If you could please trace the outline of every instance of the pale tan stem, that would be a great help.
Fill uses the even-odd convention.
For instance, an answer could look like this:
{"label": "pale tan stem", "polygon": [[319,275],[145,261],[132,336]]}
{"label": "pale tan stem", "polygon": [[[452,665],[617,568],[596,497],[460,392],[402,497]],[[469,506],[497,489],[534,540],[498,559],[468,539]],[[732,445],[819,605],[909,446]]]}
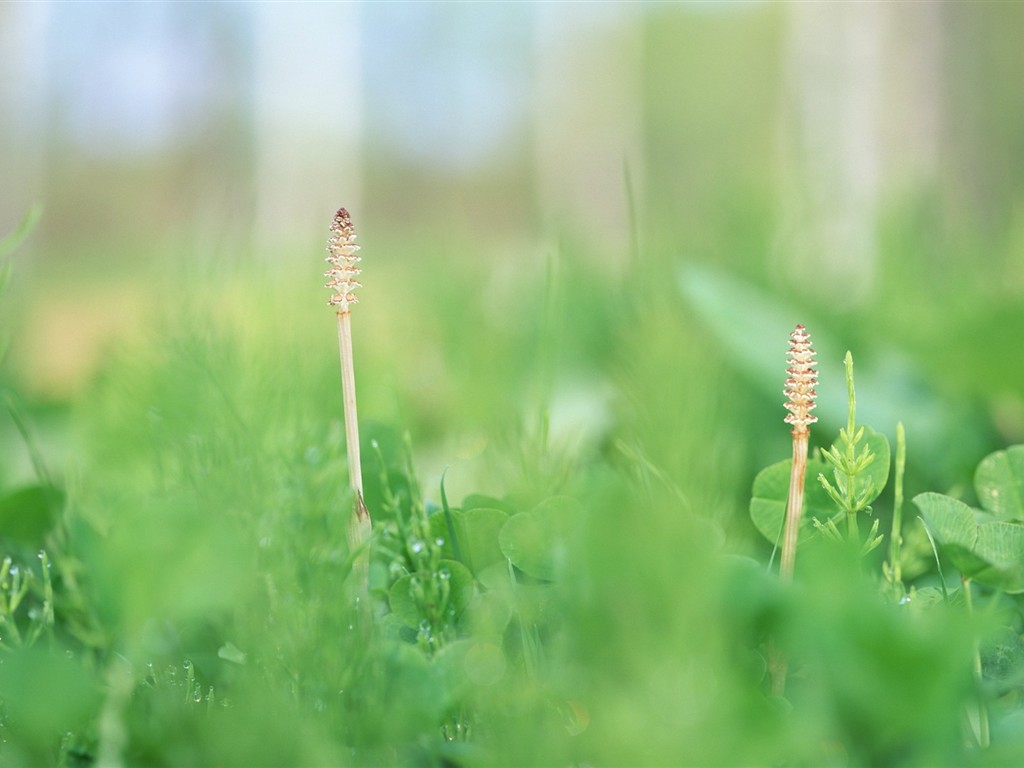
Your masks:
{"label": "pale tan stem", "polygon": [[371,519],[364,502],[359,440],[350,316],[348,308],[337,312],[339,345],[348,464],[350,484],[355,496],[354,510],[349,522],[348,539],[350,550],[356,555],[353,565],[353,573],[357,588],[362,594],[368,590],[369,564],[368,544],[372,531]]}
{"label": "pale tan stem", "polygon": [[344,412],[350,485],[360,498],[363,492],[360,457],[358,424],[351,329],[351,313],[347,310],[337,312],[338,324],[339,352],[341,367]]}
{"label": "pale tan stem", "polygon": [[[793,577],[802,511],[807,461],[809,431],[805,427],[793,429],[793,456],[780,563],[780,579],[785,583],[790,583]],[[784,695],[788,666],[788,661],[785,655],[770,641],[768,651],[768,659],[773,695],[780,697]]]}
{"label": "pale tan stem", "polygon": [[784,582],[792,581],[802,512],[808,449],[808,430],[793,430],[793,456],[787,506],[784,527],[780,566],[780,576]]}

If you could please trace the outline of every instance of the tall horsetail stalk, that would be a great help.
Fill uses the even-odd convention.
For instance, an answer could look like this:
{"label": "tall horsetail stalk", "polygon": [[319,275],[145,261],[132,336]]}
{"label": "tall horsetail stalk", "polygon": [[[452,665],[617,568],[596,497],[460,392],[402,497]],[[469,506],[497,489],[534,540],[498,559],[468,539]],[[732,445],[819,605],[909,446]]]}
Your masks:
{"label": "tall horsetail stalk", "polygon": [[357,595],[363,595],[368,591],[369,569],[369,541],[372,531],[371,520],[364,501],[360,456],[351,328],[351,306],[359,302],[353,291],[362,285],[357,279],[361,271],[358,264],[362,259],[357,254],[360,247],[356,244],[356,235],[348,211],[341,207],[337,212],[330,228],[331,235],[327,246],[329,270],[324,273],[328,280],[325,286],[333,291],[327,304],[337,308],[338,333],[349,477],[355,500],[347,534],[349,547],[354,556],[353,573]]}

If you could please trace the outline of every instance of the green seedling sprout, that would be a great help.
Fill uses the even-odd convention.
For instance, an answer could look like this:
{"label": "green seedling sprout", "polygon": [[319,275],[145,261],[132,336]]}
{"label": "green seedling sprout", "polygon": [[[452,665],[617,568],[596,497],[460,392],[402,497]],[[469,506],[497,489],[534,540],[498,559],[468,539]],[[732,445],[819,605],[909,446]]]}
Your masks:
{"label": "green seedling sprout", "polygon": [[371,518],[365,505],[361,469],[351,329],[351,307],[359,301],[353,291],[362,285],[357,279],[361,271],[358,265],[361,259],[357,254],[359,247],[349,213],[345,208],[339,208],[330,229],[331,235],[327,245],[329,269],[325,274],[329,281],[324,285],[334,291],[327,304],[337,308],[337,316],[347,454],[350,485],[355,495],[354,510],[349,524],[348,539],[350,550],[355,556],[353,567],[356,588],[360,596],[368,593],[369,573],[369,556],[368,545],[372,530]]}
{"label": "green seedling sprout", "polygon": [[[829,449],[823,451],[822,455],[833,467],[834,485],[821,473],[817,478],[828,494],[845,514],[847,522],[847,536],[852,541],[859,542],[859,532],[857,516],[860,511],[870,511],[869,503],[877,494],[877,490],[865,473],[876,457],[867,444],[861,445],[865,435],[865,427],[856,425],[856,403],[853,360],[851,352],[847,351],[844,361],[848,394],[848,424],[840,430],[839,440]],[[878,546],[883,538],[877,534],[878,524],[877,518],[864,546],[864,554]],[[823,528],[838,539],[838,531],[830,520]]]}

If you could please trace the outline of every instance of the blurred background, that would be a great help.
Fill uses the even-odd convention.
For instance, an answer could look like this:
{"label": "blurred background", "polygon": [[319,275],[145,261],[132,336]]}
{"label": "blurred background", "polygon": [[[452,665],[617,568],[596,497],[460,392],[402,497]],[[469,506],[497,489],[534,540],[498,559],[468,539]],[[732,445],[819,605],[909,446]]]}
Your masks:
{"label": "blurred background", "polygon": [[[736,396],[777,410],[779,372],[757,367],[759,338],[727,342],[746,328],[771,327],[778,369],[793,321],[819,320],[839,347],[884,348],[872,399],[927,406],[919,429],[940,442],[946,402],[970,400],[981,408],[979,442],[1024,440],[1024,367],[1018,351],[1024,324],[1024,94],[1019,87],[1024,6],[1004,3],[706,3],[6,3],[0,9],[0,232],[10,232],[34,205],[43,211],[37,230],[12,258],[16,273],[1,312],[10,345],[2,380],[32,404],[59,407],[80,394],[114,344],[136,333],[160,307],[182,305],[205,286],[235,285],[255,317],[263,300],[243,286],[246,275],[309,288],[310,303],[272,316],[331,327],[320,311],[319,267],[327,225],[339,204],[351,209],[367,260],[361,330],[366,377],[394,376],[397,400],[367,394],[369,414],[407,421],[424,434],[481,423],[537,352],[524,326],[560,339],[538,388],[549,403],[563,396],[564,418],[593,426],[607,418],[603,383],[635,360],[613,351],[647,345],[653,366],[642,375],[666,383],[648,399],[686,397],[687,382],[708,337],[726,342],[722,363],[756,385]],[[779,325],[753,316],[747,288],[782,309]],[[649,308],[648,324],[622,328],[626,293]],[[542,309],[556,291],[565,316]],[[785,433],[765,452],[785,455]],[[915,389],[923,379],[947,399]],[[714,271],[681,273],[686,264]]]}
{"label": "blurred background", "polygon": [[[773,548],[749,523],[751,484],[758,470],[791,456],[782,395],[788,336],[798,322],[810,329],[822,373],[811,450],[830,445],[847,419],[843,353],[856,358],[857,418],[892,439],[901,420],[908,439],[905,496],[948,491],[970,502],[973,467],[990,452],[1024,440],[1024,3],[705,2],[381,3],[0,2],[0,237],[34,216],[37,225],[15,251],[0,246],[0,546],[43,575],[42,547],[57,565],[56,640],[79,652],[82,682],[50,663],[0,666],[4,749],[20,715],[22,765],[44,765],[72,715],[109,730],[81,754],[124,751],[140,764],[399,764],[397,748],[428,751],[408,764],[512,764],[984,765],[965,754],[960,704],[973,696],[965,653],[978,639],[935,610],[921,632],[877,599],[881,549],[869,556],[871,579],[825,559],[790,612],[764,568]],[[553,496],[574,496],[587,511],[582,543],[569,557],[542,609],[496,623],[511,665],[504,683],[473,688],[495,724],[477,759],[431,759],[450,691],[410,644],[387,642],[369,665],[338,597],[349,571],[343,528],[348,502],[335,324],[322,278],[328,228],[339,205],[349,208],[362,245],[363,287],[352,319],[361,434],[385,446],[378,455],[364,444],[366,488],[421,486],[427,503],[439,503],[442,473],[450,504],[536,510]],[[784,627],[821,645],[803,700],[782,708],[764,697],[763,637]],[[902,575],[916,587],[941,583],[929,542],[908,503]],[[1009,758],[989,764],[1020,764],[1019,682],[1008,685]],[[388,600],[391,552],[374,543],[379,608]],[[891,484],[872,507],[885,533],[894,500]],[[192,718],[190,707],[213,708],[214,686],[225,717]],[[135,659],[136,679],[118,680],[121,653]],[[416,472],[403,459],[402,432],[410,433]],[[190,700],[192,678],[195,670],[210,698]],[[1024,659],[1017,618],[1007,647]],[[529,670],[535,641],[551,663]],[[46,613],[42,592],[22,610]]]}

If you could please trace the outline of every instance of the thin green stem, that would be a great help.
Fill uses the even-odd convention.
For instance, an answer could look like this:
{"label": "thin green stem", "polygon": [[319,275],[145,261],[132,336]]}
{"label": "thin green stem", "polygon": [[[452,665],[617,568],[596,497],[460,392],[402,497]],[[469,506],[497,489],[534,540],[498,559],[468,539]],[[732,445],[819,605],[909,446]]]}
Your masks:
{"label": "thin green stem", "polygon": [[902,580],[901,562],[902,532],[902,511],[904,498],[903,485],[906,457],[906,444],[904,426],[900,421],[897,425],[896,440],[894,490],[894,501],[892,527],[890,538],[889,565],[889,577],[892,585],[899,592],[901,597],[904,590]]}
{"label": "thin green stem", "polygon": [[[973,672],[977,686],[977,731],[976,736],[979,747],[986,750],[990,745],[990,728],[987,710],[981,689],[982,677],[982,667],[979,642],[975,638],[973,652]],[[962,588],[966,609],[969,616],[973,616],[973,599],[971,589],[971,580],[961,575]]]}
{"label": "thin green stem", "polygon": [[859,526],[857,518],[857,509],[849,509],[847,512],[848,536],[850,541],[859,542]]}
{"label": "thin green stem", "polygon": [[852,352],[848,350],[844,358],[844,362],[846,381],[848,392],[848,415],[847,432],[851,439],[854,435],[856,422],[855,418],[856,408]]}

